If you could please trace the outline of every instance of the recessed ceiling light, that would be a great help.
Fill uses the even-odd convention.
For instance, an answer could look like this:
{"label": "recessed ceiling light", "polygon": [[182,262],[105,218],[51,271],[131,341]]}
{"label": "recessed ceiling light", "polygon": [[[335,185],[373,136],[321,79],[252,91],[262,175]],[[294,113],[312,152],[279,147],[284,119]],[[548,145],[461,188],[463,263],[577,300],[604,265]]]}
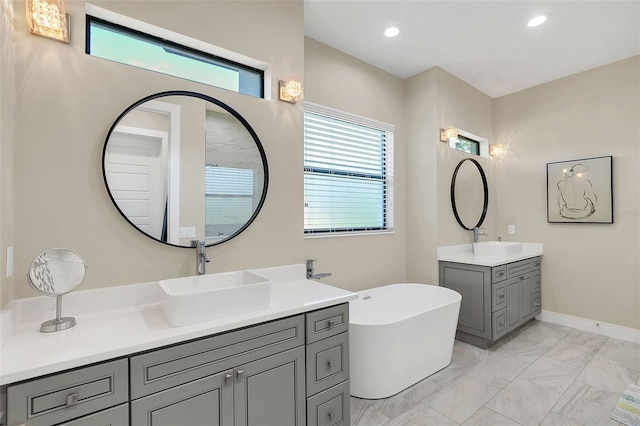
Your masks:
{"label": "recessed ceiling light", "polygon": [[530,27],[535,27],[541,25],[551,18],[551,15],[548,13],[545,14],[536,16],[529,20],[527,25]]}
{"label": "recessed ceiling light", "polygon": [[387,27],[384,31],[384,35],[389,38],[392,38],[398,36],[402,29],[398,26],[394,25]]}

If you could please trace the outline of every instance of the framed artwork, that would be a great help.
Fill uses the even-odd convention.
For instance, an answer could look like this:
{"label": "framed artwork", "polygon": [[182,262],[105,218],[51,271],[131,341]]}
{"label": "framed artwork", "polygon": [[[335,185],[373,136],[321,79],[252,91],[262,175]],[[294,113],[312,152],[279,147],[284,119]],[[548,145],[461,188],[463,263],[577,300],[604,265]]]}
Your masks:
{"label": "framed artwork", "polygon": [[547,163],[547,222],[552,223],[613,223],[612,156],[600,157]]}

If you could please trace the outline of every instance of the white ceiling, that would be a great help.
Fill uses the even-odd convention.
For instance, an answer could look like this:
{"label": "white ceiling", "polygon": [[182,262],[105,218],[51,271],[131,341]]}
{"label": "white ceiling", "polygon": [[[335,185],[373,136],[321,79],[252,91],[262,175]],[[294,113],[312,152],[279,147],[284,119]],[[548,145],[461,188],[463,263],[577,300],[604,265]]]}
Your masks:
{"label": "white ceiling", "polygon": [[[498,0],[437,1],[423,0],[404,1],[380,0],[305,0],[305,34],[310,37],[402,78],[406,78],[433,67],[438,66],[492,97],[498,97],[582,71],[640,54],[640,0],[573,1],[565,0],[544,1]],[[533,15],[548,12],[553,16],[547,23],[535,28],[526,27],[527,22]],[[401,25],[403,32],[397,37],[389,40],[381,34],[389,24]]]}

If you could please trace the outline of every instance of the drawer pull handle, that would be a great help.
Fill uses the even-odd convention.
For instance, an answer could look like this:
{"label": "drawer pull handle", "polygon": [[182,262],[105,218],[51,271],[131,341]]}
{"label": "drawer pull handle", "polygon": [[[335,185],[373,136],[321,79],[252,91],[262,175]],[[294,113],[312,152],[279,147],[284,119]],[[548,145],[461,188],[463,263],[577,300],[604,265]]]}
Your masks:
{"label": "drawer pull handle", "polygon": [[335,415],[333,411],[329,411],[328,414],[329,420],[331,420],[332,421]]}
{"label": "drawer pull handle", "polygon": [[501,271],[496,274],[499,278],[500,277],[504,275],[504,274],[505,273]]}
{"label": "drawer pull handle", "polygon": [[329,368],[333,368],[333,367],[335,363],[333,360],[328,360],[328,362],[327,363]]}
{"label": "drawer pull handle", "polygon": [[77,393],[73,393],[66,396],[66,406],[69,407],[75,406],[78,404],[79,400],[79,394]]}
{"label": "drawer pull handle", "polygon": [[540,307],[540,303],[535,303],[535,307]]}
{"label": "drawer pull handle", "polygon": [[328,323],[328,328],[333,328],[335,325],[335,321],[333,320],[329,320]]}
{"label": "drawer pull handle", "polygon": [[237,370],[236,374],[239,379],[244,373],[244,370],[240,369],[241,370]]}
{"label": "drawer pull handle", "polygon": [[526,278],[524,276],[520,276],[519,278],[520,280],[524,280]]}
{"label": "drawer pull handle", "polygon": [[228,382],[231,378],[232,380],[233,375],[231,374],[227,374],[225,377],[225,382]]}
{"label": "drawer pull handle", "polygon": [[505,295],[503,294],[499,294],[498,297],[500,299],[504,299],[505,297]]}

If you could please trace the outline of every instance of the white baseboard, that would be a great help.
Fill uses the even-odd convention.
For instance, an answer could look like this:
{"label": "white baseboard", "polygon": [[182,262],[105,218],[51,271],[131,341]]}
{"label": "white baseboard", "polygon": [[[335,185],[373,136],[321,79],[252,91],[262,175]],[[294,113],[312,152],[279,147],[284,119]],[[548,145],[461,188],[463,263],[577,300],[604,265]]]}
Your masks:
{"label": "white baseboard", "polygon": [[541,314],[536,317],[538,320],[565,326],[606,336],[635,343],[640,343],[640,330],[632,328],[604,322],[545,310],[542,310]]}

